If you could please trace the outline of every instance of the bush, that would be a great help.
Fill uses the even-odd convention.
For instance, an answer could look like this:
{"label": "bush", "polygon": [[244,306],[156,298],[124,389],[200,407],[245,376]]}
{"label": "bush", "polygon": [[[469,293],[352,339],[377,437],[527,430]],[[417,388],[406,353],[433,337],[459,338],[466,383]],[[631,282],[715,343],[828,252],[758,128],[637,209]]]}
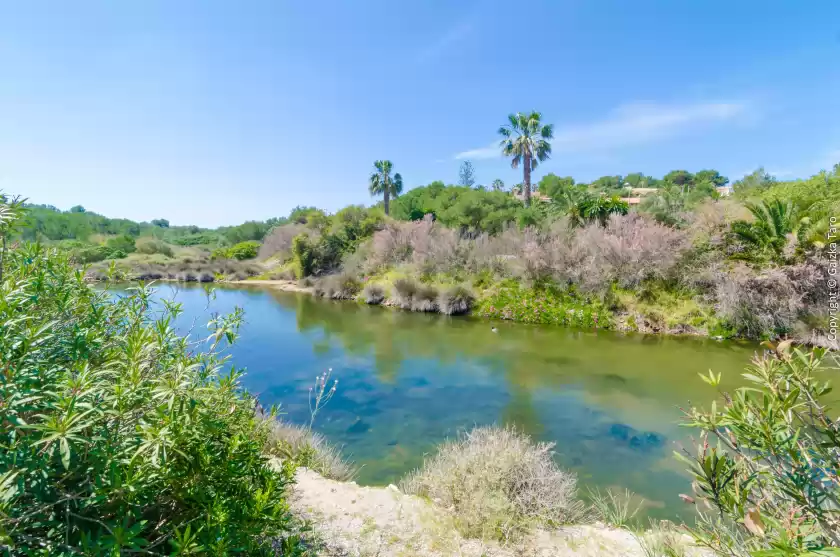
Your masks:
{"label": "bush", "polygon": [[464,286],[457,285],[441,291],[438,301],[439,312],[448,315],[458,315],[467,313],[471,308],[475,299],[473,294]]}
{"label": "bush", "polygon": [[317,281],[315,291],[316,295],[338,300],[347,299],[353,299],[361,288],[361,284],[359,280],[353,276],[345,273],[325,277]]}
{"label": "bush", "polygon": [[421,284],[417,286],[416,292],[413,295],[411,307],[412,311],[423,312],[436,312],[438,309],[438,305],[437,301],[438,297],[438,290],[433,286]]}
{"label": "bush", "polygon": [[357,468],[343,457],[340,450],[332,445],[320,434],[312,431],[309,427],[301,426],[282,421],[268,415],[266,418],[269,431],[267,452],[282,458],[292,460],[296,465],[304,467],[314,471],[325,477],[339,481],[351,481],[357,473]]}
{"label": "bush", "polygon": [[579,521],[582,517],[584,507],[576,498],[576,479],[574,474],[558,469],[553,457],[553,444],[535,443],[526,435],[512,428],[479,427],[439,446],[436,454],[400,483],[405,492],[427,497],[445,508],[454,507],[455,524],[465,536],[511,540],[517,540],[533,526],[552,526]]}
{"label": "bush", "polygon": [[91,246],[79,249],[71,250],[70,255],[72,260],[76,263],[80,264],[93,263],[109,259],[121,259],[127,257],[125,252],[104,246],[100,245],[96,246]]}
{"label": "bush", "polygon": [[172,248],[164,242],[150,237],[145,237],[137,240],[135,245],[138,253],[147,254],[161,254],[172,258],[173,254]]}
{"label": "bush", "polygon": [[132,253],[136,250],[135,244],[135,240],[133,237],[126,235],[120,235],[109,239],[108,239],[105,244],[107,248],[111,249],[113,251],[121,251],[127,254]]}
{"label": "bush", "polygon": [[412,307],[414,296],[418,289],[418,285],[413,279],[407,278],[399,278],[393,281],[392,296],[392,300],[395,305],[403,309],[411,309]]}
{"label": "bush", "polygon": [[[837,474],[837,456],[840,450],[835,409],[829,403],[834,400],[829,383],[825,381],[824,351],[820,349],[808,352],[790,348],[790,342],[783,342],[755,358],[743,376],[751,385],[736,390],[734,394],[722,393],[721,406],[713,402],[710,410],[692,408],[687,411],[683,425],[701,429],[701,439],[696,451],[685,450],[677,456],[688,465],[695,497],[683,496],[686,501],[700,500],[698,526],[691,531],[697,541],[721,555],[745,556],[836,555],[840,546],[840,524],[837,513],[840,484]],[[720,385],[720,376],[711,372],[703,379],[714,386]]]}
{"label": "bush", "polygon": [[[0,423],[0,531],[4,547],[14,555],[118,555],[136,552],[275,555],[273,544],[295,545],[289,536],[292,525],[285,490],[294,478],[291,464],[275,472],[263,452],[269,437],[268,428],[254,415],[254,400],[239,388],[240,371],[223,372],[226,362],[218,353],[226,339],[233,340],[242,314],[213,318],[207,349],[193,350],[188,339],[179,337],[170,326],[176,306],[150,311],[152,291],[147,287],[116,298],[89,287],[60,254],[29,244],[7,253],[0,299],[0,353],[4,371],[0,378],[3,419]],[[283,554],[301,554],[292,549]]]}
{"label": "bush", "polygon": [[281,261],[286,261],[292,254],[292,245],[294,238],[306,230],[306,226],[299,224],[286,224],[272,229],[265,237],[263,243],[259,248],[258,255],[260,259],[266,259],[275,257]]}
{"label": "bush", "polygon": [[381,285],[373,283],[367,283],[362,291],[362,298],[365,303],[371,305],[377,305],[382,303],[385,298],[385,290]]}
{"label": "bush", "polygon": [[211,259],[233,259],[241,261],[248,259],[252,259],[256,257],[260,244],[256,241],[244,241],[227,248],[219,248],[213,251],[211,255]]}

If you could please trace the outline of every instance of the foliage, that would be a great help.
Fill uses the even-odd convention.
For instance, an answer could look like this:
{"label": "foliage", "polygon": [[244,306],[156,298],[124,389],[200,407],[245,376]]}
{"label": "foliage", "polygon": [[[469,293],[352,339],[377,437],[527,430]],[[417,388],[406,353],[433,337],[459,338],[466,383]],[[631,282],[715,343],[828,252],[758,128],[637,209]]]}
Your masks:
{"label": "foliage", "polygon": [[522,210],[522,204],[513,197],[502,191],[488,191],[458,186],[446,186],[441,182],[435,182],[427,186],[414,188],[394,202],[392,209],[392,216],[399,220],[420,220],[427,214],[432,215],[442,225],[467,231],[496,233],[500,232],[510,223],[516,221],[518,213]]}
{"label": "foliage", "polygon": [[438,311],[446,315],[457,315],[464,314],[470,311],[475,301],[475,296],[469,289],[462,285],[455,285],[441,291],[438,301]]}
{"label": "foliage", "polygon": [[293,468],[272,469],[262,452],[268,439],[268,429],[254,416],[254,401],[239,388],[240,371],[222,372],[226,362],[218,351],[235,337],[241,314],[212,318],[207,346],[200,348],[175,333],[171,327],[181,305],[168,303],[159,311],[151,305],[151,289],[143,286],[120,298],[90,288],[59,252],[36,245],[24,245],[9,253],[0,298],[0,368],[0,393],[4,419],[0,425],[0,542],[14,555],[120,555],[138,553],[157,555],[275,555],[274,544],[294,545],[285,491],[293,477]]}
{"label": "foliage", "polygon": [[137,240],[135,244],[138,253],[147,254],[161,254],[170,257],[174,255],[171,247],[163,241],[148,237],[144,237]]}
{"label": "foliage", "polygon": [[370,175],[369,182],[369,190],[371,195],[375,196],[382,195],[385,215],[388,215],[390,210],[390,197],[396,198],[402,193],[403,183],[401,175],[397,173],[392,176],[391,174],[393,167],[392,161],[386,160],[377,160],[374,164],[375,171]]}
{"label": "foliage", "polygon": [[759,204],[750,203],[746,205],[754,218],[753,222],[741,221],[732,222],[731,228],[733,235],[747,247],[747,252],[738,256],[742,258],[762,259],[767,258],[777,260],[781,259],[789,242],[789,235],[803,238],[807,232],[809,222],[807,218],[800,218],[791,201],[784,202],[778,200],[771,202],[763,201]]}
{"label": "foliage", "polygon": [[114,251],[118,250],[127,254],[132,253],[136,250],[135,239],[128,235],[121,235],[108,239],[105,244],[106,247]]}
{"label": "foliage", "polygon": [[422,467],[406,477],[401,484],[403,491],[436,500],[445,508],[453,507],[456,525],[465,536],[513,541],[520,539],[532,526],[550,526],[579,521],[584,507],[576,499],[576,479],[574,475],[558,468],[553,457],[553,444],[535,443],[525,434],[509,427],[479,427],[439,446],[435,455],[426,459]]}
{"label": "foliage", "polygon": [[364,286],[361,295],[363,302],[370,305],[377,305],[382,303],[385,299],[385,290],[381,285],[374,283],[369,283]]}
{"label": "foliage", "polygon": [[622,528],[630,526],[633,524],[642,507],[641,502],[637,501],[635,505],[633,504],[634,496],[629,490],[617,491],[609,488],[602,491],[597,488],[587,490],[589,499],[600,520],[605,523],[618,528]]}
{"label": "foliage", "polygon": [[523,169],[524,199],[526,206],[530,206],[531,196],[531,172],[537,167],[538,163],[547,160],[551,153],[551,146],[549,142],[553,137],[553,124],[542,124],[542,115],[538,112],[534,111],[528,114],[520,113],[512,114],[508,116],[509,123],[499,128],[498,132],[502,137],[500,144],[503,154],[511,158],[511,166],[515,169],[521,165]]}
{"label": "foliage", "polygon": [[594,328],[611,328],[611,317],[609,311],[597,301],[582,298],[571,291],[565,292],[555,287],[547,287],[536,290],[523,288],[517,285],[510,285],[499,288],[498,291],[482,299],[476,311],[477,315],[490,318],[512,320],[525,323],[558,325],[571,327]]}
{"label": "foliage", "polygon": [[212,252],[211,259],[233,259],[241,261],[248,259],[252,259],[256,257],[261,243],[254,241],[244,241],[227,248],[219,248]]}
{"label": "foliage", "polygon": [[472,188],[475,184],[475,173],[474,168],[471,162],[466,160],[461,163],[459,170],[459,178],[458,185]]}
{"label": "foliage", "polygon": [[[676,454],[688,467],[693,479],[694,497],[701,502],[701,520],[692,532],[698,541],[721,555],[776,557],[799,555],[838,555],[840,546],[840,518],[838,514],[840,482],[837,472],[837,455],[840,448],[836,415],[829,403],[831,388],[825,380],[824,351],[818,349],[810,352],[792,348],[788,340],[755,357],[744,376],[751,386],[738,389],[732,396],[725,393],[722,408],[713,402],[708,410],[692,408],[686,412],[684,425],[701,429],[700,445],[694,450]],[[716,387],[720,382],[720,375],[711,372],[702,379]]]}
{"label": "foliage", "polygon": [[268,416],[265,418],[268,431],[267,452],[280,458],[292,460],[296,465],[310,469],[327,478],[339,481],[351,481],[357,473],[357,468],[349,461],[344,458],[341,451],[320,434],[312,431],[310,427],[297,425]]}
{"label": "foliage", "polygon": [[570,205],[568,209],[569,222],[571,226],[577,227],[581,227],[593,222],[599,223],[605,227],[610,216],[615,214],[620,215],[626,215],[629,210],[629,205],[617,196],[607,197],[603,195],[584,195],[575,202]]}

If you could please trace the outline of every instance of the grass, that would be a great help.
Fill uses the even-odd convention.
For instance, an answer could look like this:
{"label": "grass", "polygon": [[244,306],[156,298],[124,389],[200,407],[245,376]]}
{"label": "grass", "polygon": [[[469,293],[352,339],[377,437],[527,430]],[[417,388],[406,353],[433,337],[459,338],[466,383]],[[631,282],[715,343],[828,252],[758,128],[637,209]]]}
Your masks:
{"label": "grass", "polygon": [[356,476],[358,469],[352,462],[344,458],[340,449],[331,444],[321,435],[313,431],[308,427],[273,419],[269,423],[269,438],[267,448],[268,453],[284,459],[289,459],[297,465],[310,469],[327,478],[342,481],[350,481]]}
{"label": "grass", "polygon": [[633,502],[636,498],[634,494],[628,490],[620,491],[609,489],[602,491],[598,488],[588,489],[588,495],[593,507],[601,521],[607,524],[620,528],[627,527],[633,524],[642,507],[641,501],[634,505]]}
{"label": "grass", "polygon": [[435,455],[425,461],[422,467],[408,475],[400,484],[404,492],[426,497],[444,508],[452,508],[456,526],[464,536],[512,542],[519,540],[533,527],[580,522],[586,515],[585,507],[576,497],[576,475],[558,468],[553,457],[553,444],[535,443],[525,434],[511,427],[479,427],[439,446]]}
{"label": "grass", "polygon": [[705,330],[713,325],[715,321],[712,309],[704,306],[697,301],[695,297],[687,293],[674,292],[654,285],[646,285],[639,291],[634,291],[618,289],[614,291],[615,305],[618,312],[627,314],[626,325],[630,330],[649,329],[671,331],[683,329],[690,330]]}
{"label": "grass", "polygon": [[653,522],[649,530],[639,533],[633,533],[645,557],[686,557],[687,553],[686,544],[681,533],[671,524],[667,522]]}

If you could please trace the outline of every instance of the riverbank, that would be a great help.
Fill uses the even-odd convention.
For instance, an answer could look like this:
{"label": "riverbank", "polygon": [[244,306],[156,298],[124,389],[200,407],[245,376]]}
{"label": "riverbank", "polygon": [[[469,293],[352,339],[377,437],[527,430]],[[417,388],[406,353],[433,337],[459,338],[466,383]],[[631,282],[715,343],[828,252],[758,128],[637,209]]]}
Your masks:
{"label": "riverbank", "polygon": [[[617,312],[608,310],[602,303],[584,304],[569,297],[555,296],[553,299],[532,289],[520,288],[514,285],[505,285],[500,288],[484,290],[472,301],[468,313],[475,316],[521,323],[579,327],[651,334],[706,336],[717,338],[730,338],[717,329],[708,330],[704,325],[711,320],[709,314],[697,305],[680,302],[672,302],[671,314],[666,315],[662,307],[649,303],[645,305],[640,304],[636,311]],[[318,285],[302,286],[298,281],[259,279],[252,279],[228,281],[223,284],[267,287],[292,292],[319,295]],[[405,304],[384,295],[387,288],[383,287],[382,298],[375,304],[412,311],[411,304]],[[364,292],[337,292],[328,298],[358,301],[371,304],[362,298]],[[623,296],[624,303],[630,303],[628,296]]]}
{"label": "riverbank", "polygon": [[[465,557],[511,557],[525,555],[536,557],[611,557],[615,556],[640,557],[647,555],[639,541],[654,534],[635,534],[629,530],[609,527],[602,524],[565,526],[551,530],[536,529],[514,546],[504,546],[497,542],[463,537],[456,529],[452,512],[422,498],[402,493],[396,486],[380,487],[362,487],[353,482],[341,482],[327,479],[310,470],[298,468],[290,504],[293,512],[313,525],[314,538],[323,545],[323,556],[401,556],[447,557],[455,555]],[[686,556],[700,556],[703,552],[691,546],[688,536],[679,536]]]}

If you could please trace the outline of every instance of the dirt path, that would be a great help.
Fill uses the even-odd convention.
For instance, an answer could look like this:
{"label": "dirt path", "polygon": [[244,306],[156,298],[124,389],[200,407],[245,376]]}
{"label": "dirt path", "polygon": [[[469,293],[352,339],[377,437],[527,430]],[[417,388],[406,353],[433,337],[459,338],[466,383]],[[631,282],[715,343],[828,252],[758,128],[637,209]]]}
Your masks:
{"label": "dirt path", "polygon": [[313,289],[311,288],[299,286],[296,281],[280,280],[261,280],[245,280],[229,281],[224,284],[232,284],[254,286],[265,286],[291,292],[313,293]]}
{"label": "dirt path", "polygon": [[519,547],[510,547],[461,537],[454,527],[451,516],[444,510],[420,498],[400,493],[396,487],[362,487],[352,482],[347,483],[330,480],[306,469],[299,469],[291,506],[297,515],[310,519],[318,536],[326,544],[325,555],[361,557],[448,557],[452,556],[465,557],[645,557],[634,536],[629,531],[596,526],[569,527],[553,531],[537,531]]}

